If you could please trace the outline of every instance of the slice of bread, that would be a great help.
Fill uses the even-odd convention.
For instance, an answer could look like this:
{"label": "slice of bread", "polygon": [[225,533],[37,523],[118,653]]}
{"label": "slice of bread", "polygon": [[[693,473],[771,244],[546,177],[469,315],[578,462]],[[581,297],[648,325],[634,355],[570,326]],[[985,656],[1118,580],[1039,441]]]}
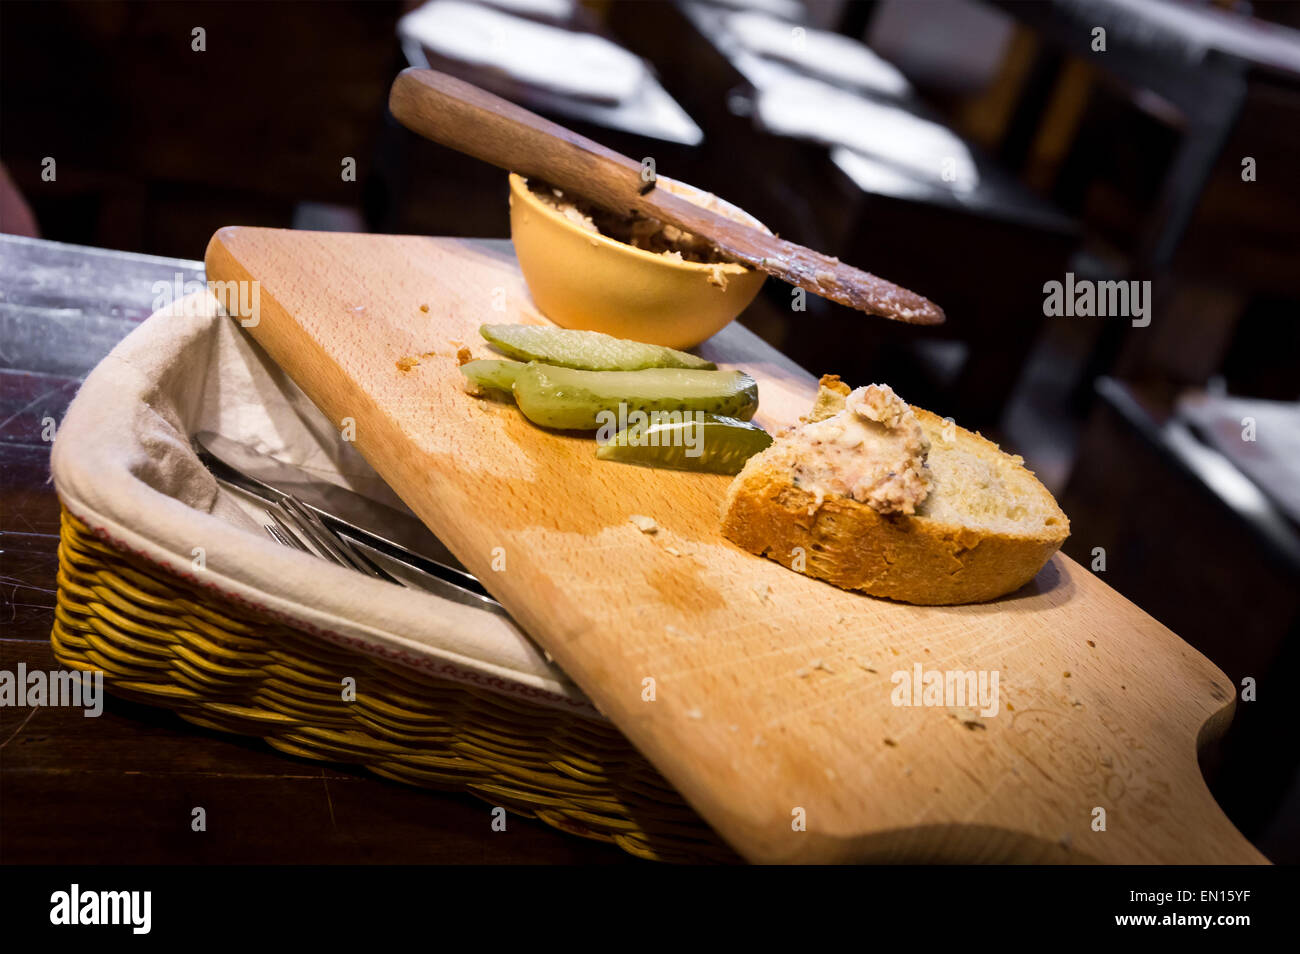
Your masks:
{"label": "slice of bread", "polygon": [[[1050,493],[1017,457],[1002,452],[997,445],[927,411],[913,408],[930,445],[928,461],[933,488],[914,515],[884,514],[847,496],[828,495],[821,499],[794,484],[795,447],[780,440],[750,460],[730,486],[724,505],[722,529],[728,538],[746,550],[846,589],[915,604],[939,605],[986,601],[1010,593],[1030,581],[1069,535],[1069,522]],[[826,376],[809,421],[823,420],[843,409],[849,389],[834,376]]]}

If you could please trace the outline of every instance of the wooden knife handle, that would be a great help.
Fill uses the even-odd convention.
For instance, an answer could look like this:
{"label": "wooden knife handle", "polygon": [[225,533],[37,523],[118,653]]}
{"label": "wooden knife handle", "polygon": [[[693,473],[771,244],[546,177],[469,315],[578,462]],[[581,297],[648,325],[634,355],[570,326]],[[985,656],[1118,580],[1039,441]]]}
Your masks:
{"label": "wooden knife handle", "polygon": [[649,188],[654,178],[642,178],[642,164],[468,83],[434,70],[407,68],[395,79],[388,102],[393,115],[411,130],[434,141],[530,179],[541,179],[613,212],[640,213],[709,240],[725,257],[856,309],[912,324],[942,324],[944,311],[923,297],[878,277],[695,204],[669,190]]}
{"label": "wooden knife handle", "polygon": [[504,169],[576,192],[610,209],[635,209],[643,183],[640,163],[475,86],[438,71],[408,68],[396,78],[390,92],[389,109],[402,124],[420,135]]}

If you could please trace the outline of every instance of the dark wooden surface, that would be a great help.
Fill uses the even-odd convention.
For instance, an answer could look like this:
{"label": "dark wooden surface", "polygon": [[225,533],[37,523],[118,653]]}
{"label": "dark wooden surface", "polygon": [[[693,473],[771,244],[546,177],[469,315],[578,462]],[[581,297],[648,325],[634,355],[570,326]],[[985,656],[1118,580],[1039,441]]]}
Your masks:
{"label": "dark wooden surface", "polygon": [[[540,822],[510,815],[505,833],[490,830],[490,806],[470,796],[422,790],[374,778],[362,772],[283,756],[256,740],[203,731],[164,710],[108,697],[102,716],[87,719],[80,709],[0,707],[0,863],[616,863],[636,860],[612,846],[559,833]],[[49,442],[43,439],[43,419],[59,420],[85,374],[153,309],[156,282],[202,278],[202,263],[120,253],[0,235],[0,622],[0,670],[57,668],[48,642],[55,596],[58,503],[49,479]],[[189,824],[193,807],[206,809],[207,831],[193,832]]]}

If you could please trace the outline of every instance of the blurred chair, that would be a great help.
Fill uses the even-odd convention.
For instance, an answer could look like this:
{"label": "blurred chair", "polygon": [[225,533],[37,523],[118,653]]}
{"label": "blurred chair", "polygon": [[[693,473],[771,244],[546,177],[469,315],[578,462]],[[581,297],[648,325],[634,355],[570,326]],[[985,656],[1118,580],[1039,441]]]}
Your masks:
{"label": "blurred chair", "polygon": [[918,97],[905,77],[859,41],[793,21],[713,3],[683,2],[668,5],[616,4],[610,8],[611,26],[657,67],[670,91],[685,104],[705,129],[701,185],[749,209],[777,232],[920,291],[947,309],[948,324],[937,330],[904,328],[811,299],[806,312],[792,312],[789,290],[769,282],[765,309],[752,310],[741,319],[754,324],[798,361],[815,370],[834,370],[852,381],[886,377],[913,400],[986,429],[996,425],[1042,322],[1042,274],[1060,274],[1077,239],[1075,223],[1001,171],[995,162],[951,131]]}
{"label": "blurred chair", "polygon": [[[1203,385],[1220,370],[1241,319],[1257,295],[1300,298],[1300,275],[1293,266],[1295,248],[1300,246],[1300,198],[1289,179],[1300,140],[1300,32],[1196,4],[1090,0],[1085,2],[997,3],[1042,38],[1034,69],[1054,95],[1026,99],[1013,125],[1042,132],[1052,103],[1063,97],[1075,100],[1074,121],[1052,149],[1059,157],[1043,184],[1087,223],[1104,277],[1154,281],[1158,319],[1148,328],[1127,330],[1120,322],[1107,326],[1083,384],[1112,369],[1123,378],[1159,379],[1170,386]],[[1034,171],[1034,134],[1020,134],[1022,169]],[[1095,29],[1105,29],[1105,51],[1092,50]]]}

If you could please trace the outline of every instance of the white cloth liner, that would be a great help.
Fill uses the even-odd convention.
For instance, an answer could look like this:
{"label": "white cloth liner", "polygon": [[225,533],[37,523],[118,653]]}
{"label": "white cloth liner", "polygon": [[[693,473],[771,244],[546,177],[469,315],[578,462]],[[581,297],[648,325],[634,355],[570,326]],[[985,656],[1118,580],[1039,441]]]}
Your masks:
{"label": "white cloth liner", "polygon": [[398,503],[392,492],[286,375],[274,365],[205,289],[159,310],[129,335],[89,374],[58,430],[52,454],[53,481],[65,506],[97,535],[114,546],[146,558],[177,575],[319,638],[433,675],[592,718],[603,719],[589,699],[512,622],[499,615],[365,576],[275,543],[256,520],[202,467],[188,440],[199,431],[212,430],[385,503]]}

